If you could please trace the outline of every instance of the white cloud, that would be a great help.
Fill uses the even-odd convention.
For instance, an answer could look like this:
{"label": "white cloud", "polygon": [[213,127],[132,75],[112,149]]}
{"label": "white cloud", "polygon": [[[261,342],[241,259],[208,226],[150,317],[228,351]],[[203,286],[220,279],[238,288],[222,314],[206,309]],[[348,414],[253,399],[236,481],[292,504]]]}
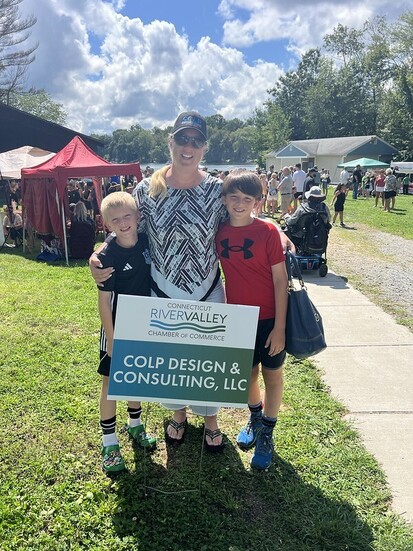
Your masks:
{"label": "white cloud", "polygon": [[405,0],[372,0],[367,3],[357,0],[337,0],[330,2],[323,0],[314,0],[310,2],[303,0],[294,1],[288,0],[221,0],[217,12],[226,20],[223,25],[224,31],[223,43],[233,47],[247,47],[260,42],[287,39],[289,43],[289,50],[301,54],[310,48],[322,46],[322,39],[325,34],[331,33],[338,23],[349,27],[360,28],[366,20],[372,18],[376,15],[386,15],[389,20],[396,19],[401,13],[407,9]]}
{"label": "white cloud", "polygon": [[[33,39],[39,42],[36,60],[30,68],[29,84],[48,91],[53,99],[63,104],[68,116],[67,125],[82,132],[109,132],[135,124],[148,128],[170,124],[181,109],[196,109],[205,115],[219,113],[228,118],[237,117],[245,119],[268,98],[267,89],[274,84],[281,71],[277,64],[261,61],[249,65],[238,48],[263,41],[271,41],[281,38],[288,39],[288,51],[298,54],[321,43],[322,36],[338,23],[354,26],[390,4],[388,0],[372,0],[367,6],[361,1],[338,0],[334,3],[281,0],[222,0],[217,11],[223,20],[224,45],[217,45],[205,36],[194,45],[170,23],[156,20],[146,25],[138,18],[132,19],[120,13],[127,0],[24,0],[20,6],[23,15],[34,14],[38,20],[33,30]],[[392,13],[396,18],[400,1],[392,4]]]}
{"label": "white cloud", "polygon": [[[68,125],[82,132],[110,132],[118,128],[127,128],[134,123],[148,128],[171,124],[181,109],[196,109],[205,115],[219,113],[228,118],[237,117],[245,119],[267,99],[267,88],[275,81],[281,70],[274,64],[260,62],[253,66],[248,65],[240,51],[212,43],[209,38],[202,38],[197,45],[191,47],[186,36],[180,35],[172,24],[164,21],[154,21],[145,26],[139,18],[130,19],[117,11],[122,2],[93,0],[24,0],[25,14],[34,13],[39,21],[33,29],[33,38],[40,43],[34,64],[30,67],[30,83],[49,92],[55,100],[63,104],[68,116]],[[92,53],[92,39],[99,44],[99,50]]]}

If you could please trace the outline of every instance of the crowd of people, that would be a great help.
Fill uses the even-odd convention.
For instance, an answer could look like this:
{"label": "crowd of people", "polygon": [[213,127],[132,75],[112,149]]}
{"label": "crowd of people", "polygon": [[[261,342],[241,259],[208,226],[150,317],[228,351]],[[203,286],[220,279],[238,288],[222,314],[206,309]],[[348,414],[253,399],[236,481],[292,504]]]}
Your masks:
{"label": "crowd of people", "polygon": [[351,174],[345,167],[340,174],[340,182],[342,189],[346,189],[346,196],[350,189],[354,200],[360,197],[367,199],[374,196],[374,207],[380,206],[384,212],[389,212],[394,209],[397,195],[401,193],[408,196],[411,177],[409,174],[403,174],[399,172],[397,167],[384,169],[368,170],[363,171],[361,166],[357,165]]}
{"label": "crowd of people", "polygon": [[[331,178],[328,170],[324,169],[320,172],[316,166],[308,168],[307,172],[303,171],[301,163],[298,163],[294,166],[284,166],[281,171],[276,171],[272,164],[267,171],[258,167],[254,170],[258,175],[262,184],[262,198],[258,205],[256,214],[259,216],[266,216],[276,219],[278,223],[282,223],[286,216],[291,215],[295,212],[305,197],[305,193],[315,186],[320,187],[326,197],[328,193],[328,187],[331,182]],[[217,175],[221,178],[225,178],[226,174],[222,173]]]}

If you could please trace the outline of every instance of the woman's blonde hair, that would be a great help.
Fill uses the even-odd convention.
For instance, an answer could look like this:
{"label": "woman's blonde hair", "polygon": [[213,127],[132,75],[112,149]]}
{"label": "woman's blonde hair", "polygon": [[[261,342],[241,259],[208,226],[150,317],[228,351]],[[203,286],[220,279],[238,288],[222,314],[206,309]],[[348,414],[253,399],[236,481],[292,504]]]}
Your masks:
{"label": "woman's blonde hair", "polygon": [[108,211],[113,208],[127,207],[135,211],[137,210],[137,206],[135,200],[129,193],[122,191],[113,192],[106,196],[102,201],[100,210],[101,210],[102,217],[105,222],[108,222],[108,218],[109,216]]}
{"label": "woman's blonde hair", "polygon": [[87,219],[87,210],[85,205],[82,201],[78,201],[75,205],[74,210],[74,218],[79,221],[84,223]]}
{"label": "woman's blonde hair", "polygon": [[149,185],[148,192],[149,197],[153,198],[157,198],[159,196],[165,195],[167,192],[166,178],[166,174],[170,167],[170,165],[166,165],[166,166],[159,169],[154,172],[151,177]]}

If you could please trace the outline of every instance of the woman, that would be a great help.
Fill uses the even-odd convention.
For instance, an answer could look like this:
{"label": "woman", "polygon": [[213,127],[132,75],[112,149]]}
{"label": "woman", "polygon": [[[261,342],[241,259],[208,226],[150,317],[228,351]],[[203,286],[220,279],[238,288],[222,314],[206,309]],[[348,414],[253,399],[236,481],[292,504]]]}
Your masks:
{"label": "woman", "polygon": [[259,177],[262,187],[262,198],[257,208],[257,216],[260,217],[263,215],[263,212],[266,212],[267,208],[266,201],[267,203],[268,186],[267,177],[265,172],[264,172],[259,175]]}
{"label": "woman", "polygon": [[[133,193],[141,213],[140,230],[147,232],[152,260],[151,274],[153,281],[153,296],[202,301],[225,302],[225,295],[223,285],[219,275],[217,255],[215,245],[215,237],[219,224],[226,217],[226,210],[221,200],[222,181],[200,170],[199,165],[207,149],[207,126],[204,118],[195,111],[180,113],[176,120],[168,142],[172,162],[138,184]],[[209,451],[221,451],[224,445],[217,421],[218,407],[191,406],[194,413],[204,416],[206,430],[205,445]],[[182,443],[186,428],[186,408],[184,404],[164,404],[174,410],[173,419],[169,422],[166,432],[166,440],[171,443]],[[99,263],[91,259],[91,269],[93,277],[98,283],[110,276],[111,269],[102,270],[95,268]]]}
{"label": "woman", "polygon": [[281,219],[288,213],[289,209],[293,196],[293,186],[294,184],[290,169],[287,167],[282,168],[282,178],[278,188],[280,199],[281,207],[280,205],[281,212],[280,216],[277,220],[278,223],[281,223]]}
{"label": "woman", "polygon": [[375,181],[375,205],[373,206],[377,207],[379,198],[380,196],[382,200],[382,205],[384,208],[384,183],[385,179],[384,174],[384,170],[380,170],[378,175],[376,176]]}
{"label": "woman", "polygon": [[75,205],[73,214],[71,218],[69,231],[70,237],[70,257],[78,259],[88,259],[93,252],[95,243],[95,225],[92,219],[88,216],[85,204],[81,199]]}
{"label": "woman", "polygon": [[[393,173],[392,169],[388,168],[386,171],[386,176],[384,182],[384,211],[390,212],[391,206],[390,208],[391,201],[395,200],[397,187],[397,182],[396,177]],[[392,208],[394,208],[394,204],[392,204]]]}

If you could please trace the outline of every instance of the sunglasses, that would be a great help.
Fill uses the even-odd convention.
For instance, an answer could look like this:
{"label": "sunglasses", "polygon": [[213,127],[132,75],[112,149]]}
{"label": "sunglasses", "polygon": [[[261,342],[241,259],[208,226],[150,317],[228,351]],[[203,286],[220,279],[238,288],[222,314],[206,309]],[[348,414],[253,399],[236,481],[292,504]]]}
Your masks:
{"label": "sunglasses", "polygon": [[176,144],[180,146],[185,146],[189,144],[194,148],[199,149],[205,146],[206,140],[200,137],[199,138],[193,137],[188,136],[184,134],[178,134],[174,136],[173,137],[173,138]]}

